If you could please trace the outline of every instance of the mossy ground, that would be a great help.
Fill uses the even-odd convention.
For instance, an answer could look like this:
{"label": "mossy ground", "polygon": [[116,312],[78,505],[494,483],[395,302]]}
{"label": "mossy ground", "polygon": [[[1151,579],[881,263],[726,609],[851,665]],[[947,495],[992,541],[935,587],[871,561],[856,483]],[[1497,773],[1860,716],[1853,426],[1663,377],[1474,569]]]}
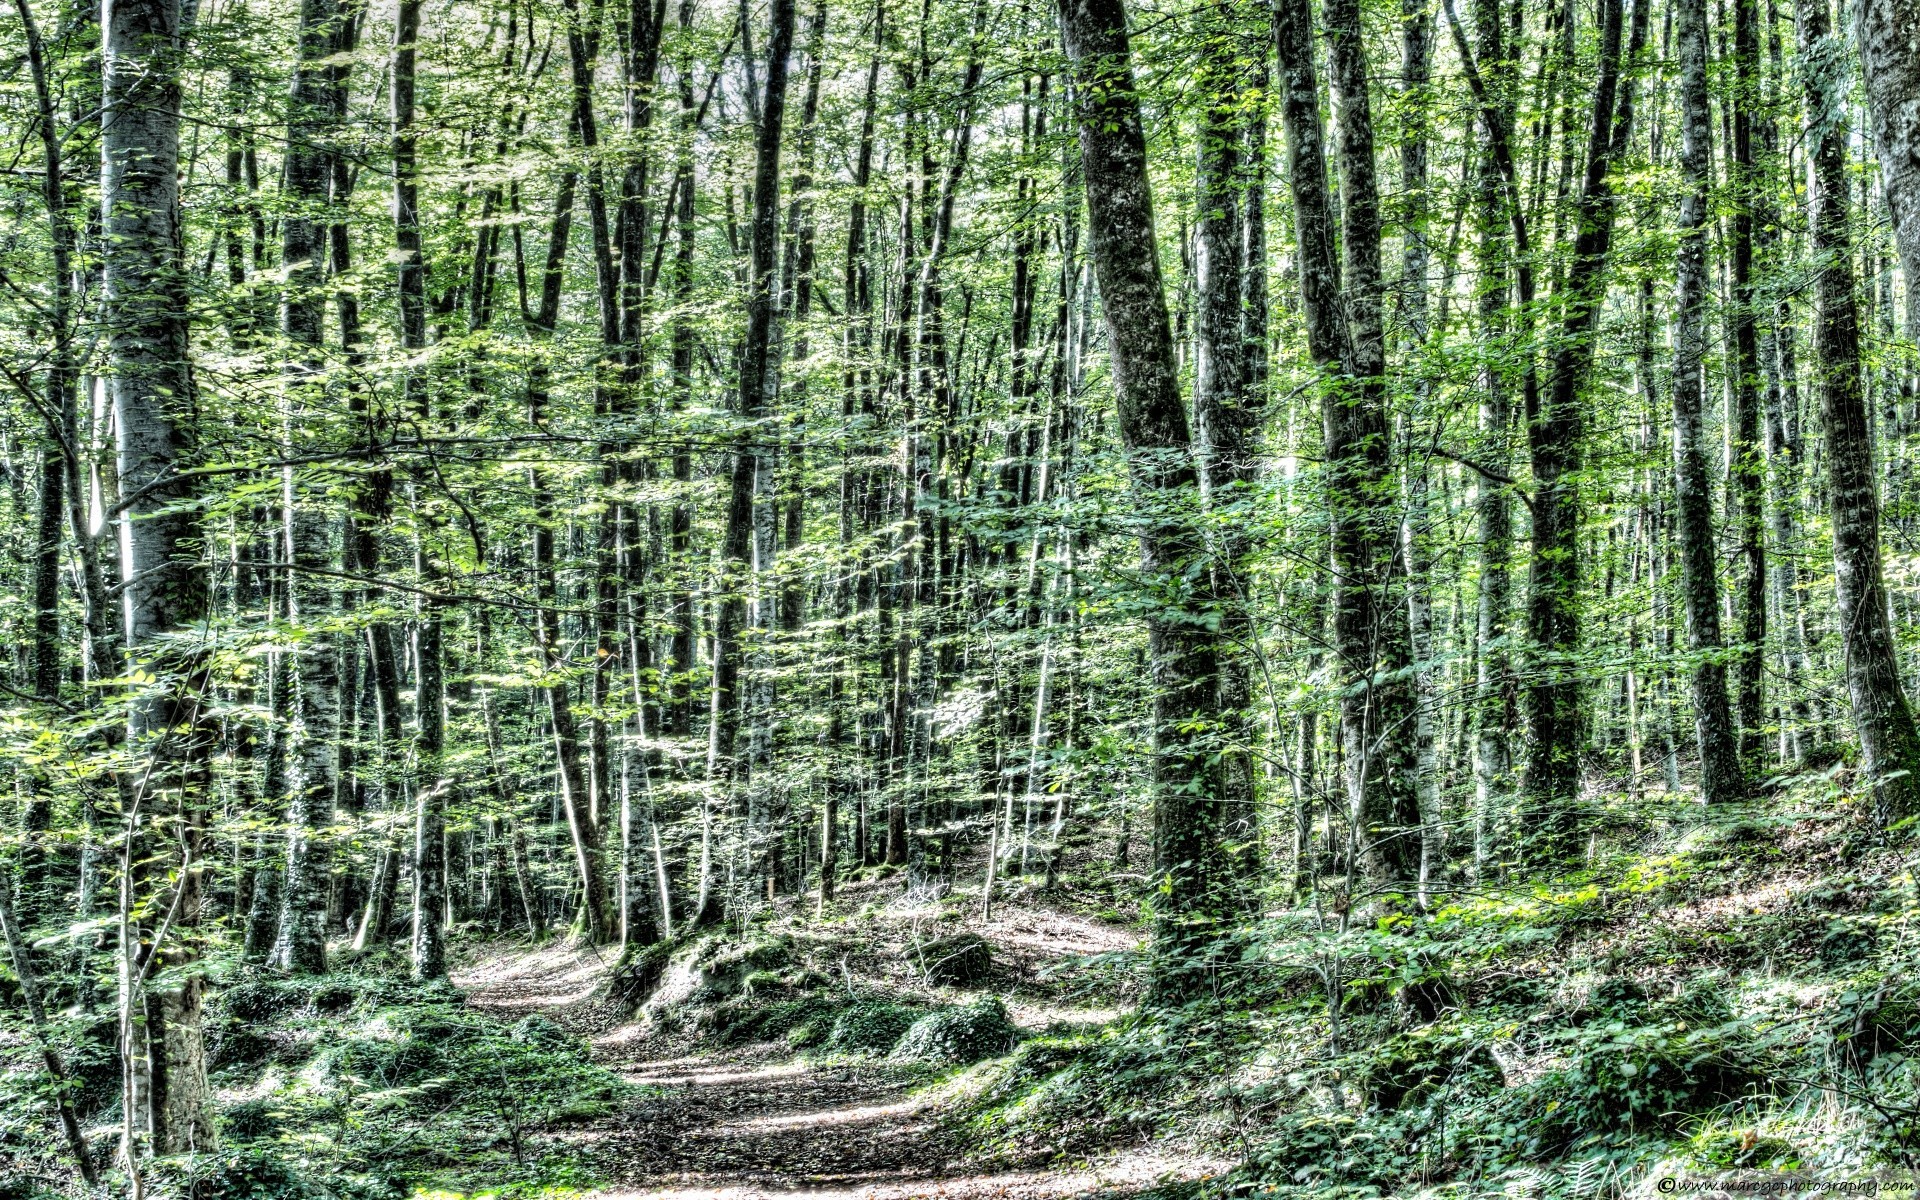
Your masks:
{"label": "mossy ground", "polygon": [[1748,1168],[1850,1172],[1913,1166],[1920,1151],[1920,1076],[1909,1057],[1920,1034],[1920,898],[1911,843],[1875,837],[1852,804],[1810,780],[1766,802],[1712,813],[1683,803],[1617,806],[1591,860],[1546,883],[1458,882],[1430,904],[1345,927],[1314,907],[1275,907],[1211,962],[1212,992],[1184,1009],[1135,1012],[1102,1028],[1030,1040],[980,1080],[966,1100],[977,1136],[1004,1146],[1051,1147],[1063,1156],[1131,1138],[1179,1138],[1226,1153],[1241,1165],[1201,1190],[1289,1195],[1605,1195],[1646,1175]]}

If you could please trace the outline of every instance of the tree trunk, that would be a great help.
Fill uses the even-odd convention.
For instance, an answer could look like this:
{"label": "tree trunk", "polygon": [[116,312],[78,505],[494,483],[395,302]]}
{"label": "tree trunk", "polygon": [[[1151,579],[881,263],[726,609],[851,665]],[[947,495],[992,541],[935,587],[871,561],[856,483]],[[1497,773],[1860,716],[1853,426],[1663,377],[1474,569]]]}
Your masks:
{"label": "tree trunk", "polygon": [[1220,920],[1231,912],[1230,878],[1221,848],[1223,779],[1207,727],[1218,718],[1218,665],[1212,633],[1178,601],[1171,584],[1201,561],[1206,549],[1182,511],[1199,490],[1155,241],[1144,133],[1131,65],[1125,12],[1119,0],[1060,0],[1062,39],[1077,76],[1081,162],[1091,233],[1092,264],[1105,316],[1121,435],[1129,460],[1130,485],[1141,498],[1141,579],[1152,604],[1148,620],[1152,693],[1154,842],[1161,900],[1156,915],[1157,962],[1153,992],[1159,1000],[1185,999]]}
{"label": "tree trunk", "polygon": [[[1867,107],[1895,241],[1906,281],[1906,332],[1909,339],[1920,343],[1920,0],[1858,0],[1855,25],[1868,102]],[[1846,86],[1836,80],[1811,81],[1835,87]],[[1833,61],[1832,70],[1839,70],[1839,60]]]}
{"label": "tree trunk", "polygon": [[1850,229],[1845,81],[1839,70],[1841,52],[1833,41],[1827,0],[1796,0],[1802,62],[1825,65],[1803,72],[1813,185],[1811,251],[1816,272],[1814,343],[1819,368],[1821,407],[1827,466],[1827,500],[1833,532],[1839,629],[1843,632],[1844,676],[1861,749],[1863,776],[1873,795],[1876,818],[1886,827],[1920,810],[1920,738],[1901,683],[1882,574],[1878,493],[1871,434],[1861,382],[1861,364]]}
{"label": "tree trunk", "polygon": [[[1581,392],[1594,356],[1594,328],[1604,295],[1615,208],[1608,176],[1618,148],[1623,151],[1632,122],[1631,84],[1621,84],[1622,40],[1621,0],[1603,0],[1599,78],[1595,93],[1583,184],[1576,207],[1573,257],[1556,298],[1560,305],[1560,328],[1546,390],[1525,416],[1535,484],[1527,618],[1531,678],[1524,691],[1527,759],[1523,789],[1523,817],[1536,858],[1561,860],[1579,849],[1578,789],[1581,757],[1586,741],[1580,662],[1580,575],[1578,474],[1584,461]],[[1644,42],[1649,2],[1640,0],[1634,11],[1630,61]]]}
{"label": "tree trunk", "polygon": [[[326,971],[326,903],[329,856],[321,832],[333,823],[338,739],[338,669],[332,635],[323,627],[333,605],[330,590],[320,575],[331,563],[322,497],[306,495],[296,468],[283,468],[287,619],[308,628],[295,657],[296,704],[291,739],[287,846],[278,933],[268,961],[274,967],[300,974]],[[297,454],[296,439],[325,412],[325,387],[321,381],[327,247],[325,212],[330,193],[332,160],[327,148],[331,119],[331,69],[321,65],[334,51],[340,15],[333,0],[303,0],[300,7],[297,56],[291,81],[284,186],[288,209],[281,221],[285,292],[282,304],[282,329],[290,354],[283,370],[284,452],[290,458]]]}
{"label": "tree trunk", "polygon": [[[434,979],[445,977],[445,804],[450,782],[442,778],[445,737],[445,684],[441,601],[424,596],[419,604],[414,633],[416,740],[411,958],[415,978]],[[411,358],[426,348],[426,264],[423,256],[418,201],[417,134],[415,130],[416,44],[419,37],[420,0],[399,0],[391,59],[391,154],[393,159],[396,292],[401,350]],[[425,479],[414,480],[415,504],[422,517],[415,535],[416,574],[424,581],[436,578],[434,530],[419,494]],[[432,418],[431,404],[417,368],[410,363],[402,370],[402,410],[423,424]]]}
{"label": "tree trunk", "polygon": [[1731,218],[1730,266],[1732,307],[1727,316],[1733,345],[1731,437],[1733,454],[1730,505],[1740,561],[1735,605],[1740,628],[1740,647],[1736,660],[1736,710],[1739,722],[1741,755],[1749,772],[1760,766],[1760,747],[1765,719],[1763,682],[1767,620],[1768,578],[1764,538],[1766,465],[1762,432],[1756,285],[1754,281],[1754,227],[1765,192],[1757,175],[1753,142],[1755,112],[1761,109],[1756,0],[1733,0],[1735,82],[1730,115],[1732,155],[1729,171],[1734,209]]}
{"label": "tree trunk", "polygon": [[[125,817],[144,831],[159,817],[173,820],[178,834],[156,843],[129,828],[122,865],[121,1007],[126,1160],[214,1148],[215,1137],[202,1034],[203,977],[192,932],[201,915],[204,869],[199,860],[213,750],[200,703],[207,671],[199,626],[209,612],[207,584],[198,562],[199,519],[179,474],[195,459],[194,383],[188,357],[188,283],[180,239],[179,161],[181,16],[178,0],[126,0],[105,10],[101,186],[104,302],[121,505],[121,584],[129,665],[154,682],[135,698],[129,713],[128,741],[155,759],[146,783],[124,778]],[[147,897],[176,915],[153,929],[129,915],[137,893],[151,886],[167,899]]]}
{"label": "tree trunk", "polygon": [[1696,741],[1701,760],[1701,793],[1708,804],[1730,802],[1742,793],[1736,731],[1729,705],[1721,635],[1715,535],[1712,516],[1712,491],[1703,444],[1704,354],[1706,343],[1707,209],[1712,153],[1707,77],[1706,0],[1677,0],[1674,11],[1680,71],[1679,94],[1682,140],[1680,159],[1682,193],[1678,220],[1672,408],[1676,514],[1689,656],[1693,657],[1692,692]]}
{"label": "tree trunk", "polygon": [[1406,608],[1390,600],[1396,542],[1384,393],[1379,210],[1372,165],[1371,117],[1366,98],[1366,69],[1356,8],[1350,0],[1338,0],[1327,9],[1337,99],[1342,188],[1347,200],[1341,232],[1345,272],[1337,272],[1333,252],[1335,224],[1322,143],[1309,7],[1304,0],[1281,0],[1274,9],[1283,113],[1289,146],[1300,284],[1309,353],[1323,375],[1323,421],[1333,579],[1334,647],[1341,679],[1340,728],[1353,847],[1377,897],[1406,893],[1417,876],[1419,818],[1412,757],[1414,698],[1403,670],[1412,662]]}
{"label": "tree trunk", "polygon": [[[1477,252],[1480,277],[1478,316],[1483,355],[1478,372],[1478,453],[1485,472],[1477,479],[1475,503],[1479,557],[1476,633],[1473,872],[1476,880],[1486,880],[1508,831],[1501,828],[1512,795],[1513,678],[1508,633],[1512,604],[1513,524],[1511,486],[1495,478],[1510,471],[1512,428],[1512,377],[1500,354],[1514,331],[1508,309],[1513,280],[1506,229],[1512,222],[1508,195],[1494,154],[1482,154],[1474,187],[1479,234]],[[1512,119],[1509,82],[1511,65],[1503,38],[1501,0],[1480,0],[1474,6],[1475,54],[1487,87],[1495,88],[1482,129],[1490,139],[1503,139]]]}
{"label": "tree trunk", "polygon": [[[1195,189],[1194,287],[1196,292],[1194,414],[1209,504],[1216,509],[1243,504],[1257,473],[1256,454],[1264,399],[1253,390],[1248,358],[1265,348],[1249,344],[1245,327],[1246,235],[1241,213],[1252,194],[1243,195],[1245,180],[1240,160],[1245,133],[1244,54],[1234,0],[1211,0],[1200,10],[1197,34],[1202,37],[1200,83],[1204,96],[1199,128]],[[1222,768],[1224,816],[1233,840],[1251,849],[1255,824],[1254,761],[1250,752],[1253,624],[1244,565],[1251,544],[1240,519],[1221,520],[1211,575],[1212,600],[1219,606],[1222,632],[1219,709],[1223,723]]]}
{"label": "tree trunk", "polygon": [[[773,0],[765,92],[760,102],[751,218],[746,334],[741,356],[738,416],[742,426],[732,458],[724,556],[728,575],[716,630],[713,734],[709,749],[716,787],[738,805],[750,771],[738,753],[739,683],[745,656],[742,636],[750,616],[746,593],[750,579],[769,586],[768,603],[753,605],[751,615],[756,621],[771,615],[772,538],[770,524],[757,519],[770,501],[771,465],[763,448],[779,382],[777,268],[779,242],[778,203],[781,140],[795,24],[795,0]],[[770,719],[763,695],[753,705],[756,722]]]}

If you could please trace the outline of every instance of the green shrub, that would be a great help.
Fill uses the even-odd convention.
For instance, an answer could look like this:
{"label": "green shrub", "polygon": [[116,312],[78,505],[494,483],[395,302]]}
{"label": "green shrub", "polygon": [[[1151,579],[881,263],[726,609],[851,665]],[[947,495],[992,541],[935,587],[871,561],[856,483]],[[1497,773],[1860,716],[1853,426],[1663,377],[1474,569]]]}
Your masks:
{"label": "green shrub", "polygon": [[285,1115],[279,1103],[270,1099],[248,1099],[226,1106],[220,1114],[219,1126],[223,1137],[230,1140],[249,1141],[270,1136],[277,1132]]}
{"label": "green shrub", "polygon": [[1018,1041],[1019,1031],[1009,1017],[1002,1001],[996,996],[989,996],[970,1005],[933,1011],[915,1021],[895,1045],[891,1057],[897,1061],[939,1065],[964,1065],[1006,1052]]}
{"label": "green shrub", "polygon": [[1594,1133],[1667,1131],[1688,1115],[1747,1099],[1766,1088],[1777,1072],[1755,1049],[1761,1043],[1751,1022],[1740,1021],[1698,1030],[1676,1021],[1634,1027],[1618,1020],[1582,1033],[1570,1064],[1539,1079],[1533,1089],[1536,1108],[1563,1140]]}
{"label": "green shrub", "polygon": [[183,1157],[176,1160],[162,1160],[150,1171],[153,1195],[181,1200],[303,1200],[332,1194],[323,1188],[312,1186],[311,1174],[268,1150],[249,1147]]}
{"label": "green shrub", "polygon": [[511,1028],[509,1035],[515,1042],[543,1049],[575,1051],[580,1051],[580,1040],[538,1014],[532,1014],[523,1018]]}
{"label": "green shrub", "polygon": [[984,938],[972,933],[959,933],[929,942],[917,949],[917,960],[922,966],[928,982],[937,985],[960,987],[971,987],[986,983],[992,968],[991,948]]}

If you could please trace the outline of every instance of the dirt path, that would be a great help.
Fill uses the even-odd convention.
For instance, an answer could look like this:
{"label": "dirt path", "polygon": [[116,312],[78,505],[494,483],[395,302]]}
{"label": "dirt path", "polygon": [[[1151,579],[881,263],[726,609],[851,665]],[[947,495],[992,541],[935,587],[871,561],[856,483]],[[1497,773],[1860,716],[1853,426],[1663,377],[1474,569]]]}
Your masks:
{"label": "dirt path", "polygon": [[597,1060],[646,1089],[638,1103],[611,1121],[562,1135],[618,1182],[601,1200],[744,1200],[801,1195],[820,1200],[1066,1200],[1070,1197],[1137,1195],[1172,1180],[1197,1178],[1224,1165],[1142,1149],[1067,1167],[1015,1167],[971,1158],[935,1107],[912,1095],[906,1076],[881,1064],[816,1064],[791,1059],[777,1047],[678,1056],[591,999],[604,961],[564,947],[484,958],[454,976],[476,1005],[513,1017],[536,1011],[589,1038]]}

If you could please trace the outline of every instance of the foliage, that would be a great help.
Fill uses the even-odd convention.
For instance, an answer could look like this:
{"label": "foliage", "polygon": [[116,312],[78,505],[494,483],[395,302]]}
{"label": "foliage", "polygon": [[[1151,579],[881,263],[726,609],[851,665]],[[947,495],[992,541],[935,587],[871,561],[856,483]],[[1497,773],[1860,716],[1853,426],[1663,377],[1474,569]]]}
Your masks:
{"label": "foliage", "polygon": [[[182,1196],[211,1199],[282,1196],[376,1200],[421,1188],[537,1187],[545,1181],[579,1182],[577,1169],[542,1143],[546,1131],[602,1117],[631,1100],[635,1090],[593,1063],[583,1042],[537,1014],[510,1025],[466,1006],[456,991],[387,975],[282,978],[248,972],[234,979],[211,1003],[210,1025],[219,1032],[216,1077],[247,1097],[223,1106],[220,1123],[227,1150],[191,1163],[176,1185]],[[264,1059],[231,1053],[232,1046],[271,1046]]]}
{"label": "foliage", "polygon": [[1006,1052],[1018,1039],[1019,1031],[1008,1015],[1005,1005],[997,995],[988,995],[967,1005],[936,1010],[916,1019],[892,1048],[891,1056],[895,1061],[939,1065],[963,1065]]}
{"label": "foliage", "polygon": [[884,1055],[890,1052],[922,1017],[920,1011],[909,1006],[878,1001],[861,1001],[841,1010],[835,1017],[825,1041],[826,1048],[835,1051]]}

